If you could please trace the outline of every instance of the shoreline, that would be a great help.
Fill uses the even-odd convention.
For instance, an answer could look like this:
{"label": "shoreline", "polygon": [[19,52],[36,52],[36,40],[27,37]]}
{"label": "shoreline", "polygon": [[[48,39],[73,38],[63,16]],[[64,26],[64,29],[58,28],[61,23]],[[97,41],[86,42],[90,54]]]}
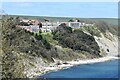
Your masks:
{"label": "shoreline", "polygon": [[31,70],[27,76],[27,77],[31,78],[35,78],[43,75],[50,72],[61,70],[69,68],[77,65],[88,64],[92,64],[96,63],[103,62],[111,60],[120,59],[119,57],[105,56],[107,57],[96,58],[92,59],[80,60],[76,59],[78,60],[66,61],[59,61],[60,64],[57,63],[59,62],[52,63],[51,62],[49,66],[36,66],[38,67],[33,70],[32,69],[32,73]]}

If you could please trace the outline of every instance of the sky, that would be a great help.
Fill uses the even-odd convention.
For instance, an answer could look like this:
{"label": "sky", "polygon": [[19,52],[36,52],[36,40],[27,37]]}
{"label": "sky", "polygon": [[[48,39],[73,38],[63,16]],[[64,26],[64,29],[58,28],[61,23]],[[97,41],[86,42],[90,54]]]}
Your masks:
{"label": "sky", "polygon": [[117,18],[118,16],[118,3],[116,2],[3,2],[2,4],[2,8],[7,14],[14,15],[24,15],[39,16],[43,16],[60,17],[73,17],[90,18]]}

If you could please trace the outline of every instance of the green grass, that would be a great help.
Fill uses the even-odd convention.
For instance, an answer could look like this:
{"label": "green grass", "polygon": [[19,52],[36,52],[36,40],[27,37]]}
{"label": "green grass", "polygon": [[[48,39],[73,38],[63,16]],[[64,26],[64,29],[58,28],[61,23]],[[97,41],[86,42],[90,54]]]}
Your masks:
{"label": "green grass", "polygon": [[59,42],[55,40],[54,41],[53,36],[51,32],[46,32],[48,33],[41,33],[42,37],[47,40],[50,44],[55,45]]}

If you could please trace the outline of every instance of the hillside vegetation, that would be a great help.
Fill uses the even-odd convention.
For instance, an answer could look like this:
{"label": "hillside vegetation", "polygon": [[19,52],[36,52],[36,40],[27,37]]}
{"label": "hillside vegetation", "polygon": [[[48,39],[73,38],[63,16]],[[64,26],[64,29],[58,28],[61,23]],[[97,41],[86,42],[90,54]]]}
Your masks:
{"label": "hillside vegetation", "polygon": [[[70,49],[65,49],[60,47],[62,46],[56,45],[57,41],[55,41],[56,43],[52,42],[52,44],[45,35],[45,34],[38,34],[31,33],[23,29],[19,28],[15,26],[14,21],[13,19],[7,19],[9,20],[5,20],[1,23],[3,23],[3,27],[2,32],[3,33],[2,40],[2,67],[3,65],[2,74],[3,78],[11,78],[26,77],[23,72],[24,72],[25,64],[28,64],[32,66],[33,65],[29,62],[31,61],[31,63],[33,58],[37,57],[41,58],[46,61],[47,59],[47,62],[52,62],[54,58],[62,60],[71,60],[77,58],[82,58],[82,56],[77,53],[76,53]],[[53,40],[52,36],[51,39]],[[46,35],[50,35],[48,34],[46,34]],[[96,57],[95,55],[94,57]],[[31,57],[32,59],[30,59]]]}
{"label": "hillside vegetation", "polygon": [[76,50],[81,52],[82,51],[83,51],[96,56],[101,56],[99,54],[100,52],[99,47],[95,41],[95,39],[91,36],[86,34],[81,30],[77,29],[77,30],[72,31],[72,28],[65,26],[62,25],[59,27],[58,28],[54,33],[53,31],[54,39],[58,40],[58,41],[63,47],[67,47],[70,48],[75,51]]}
{"label": "hillside vegetation", "polygon": [[[28,68],[34,67],[33,61],[35,61],[35,58],[38,58],[42,60],[41,62],[41,66],[43,63],[47,64],[50,62],[54,62],[53,57],[54,59],[65,60],[69,60],[94,58],[98,57],[102,57],[103,56],[99,53],[101,52],[99,47],[93,36],[99,36],[100,38],[100,33],[102,32],[106,32],[106,30],[107,30],[113,33],[114,34],[116,34],[114,30],[112,28],[108,28],[108,26],[106,25],[99,25],[94,28],[92,27],[85,27],[80,29],[76,29],[74,30],[71,28],[65,25],[60,25],[55,32],[51,33],[32,33],[20,28],[16,27],[15,20],[16,19],[11,18],[10,19],[4,20],[2,22],[2,35],[3,33],[2,40],[2,67],[3,65],[2,73],[2,77],[5,78],[23,78],[27,77],[24,72],[26,67],[30,67]],[[88,34],[83,31],[86,31],[92,35],[90,35]],[[103,31],[104,29],[105,31]]]}
{"label": "hillside vegetation", "polygon": [[24,67],[23,62],[19,62],[22,60],[20,59],[24,59],[24,57],[20,55],[23,54],[24,56],[28,55],[32,57],[39,57],[49,60],[47,61],[52,61],[51,59],[55,52],[53,47],[53,50],[52,48],[48,42],[46,40],[42,39],[43,38],[39,36],[39,38],[35,36],[29,32],[25,31],[27,30],[23,30],[20,28],[16,28],[16,27],[12,21],[13,20],[8,20],[3,22],[3,34],[2,43],[3,47],[2,45],[3,56],[2,61],[3,59],[2,65],[3,63],[3,77],[11,78],[20,77],[25,77],[22,72],[24,71]]}

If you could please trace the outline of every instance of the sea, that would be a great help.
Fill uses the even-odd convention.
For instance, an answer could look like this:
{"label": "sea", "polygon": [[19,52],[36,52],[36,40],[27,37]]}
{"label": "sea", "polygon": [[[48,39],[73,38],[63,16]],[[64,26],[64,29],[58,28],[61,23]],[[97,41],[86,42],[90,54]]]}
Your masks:
{"label": "sea", "polygon": [[72,80],[70,79],[77,80],[95,80],[93,79],[97,80],[101,79],[106,80],[111,79],[109,80],[120,80],[119,77],[120,79],[120,75],[119,73],[120,71],[119,66],[120,68],[119,62],[120,64],[120,59],[117,59],[113,60],[102,62],[90,64],[87,64],[77,65],[66,69],[55,71],[48,73],[45,74],[41,76],[38,77],[41,78],[52,80]]}

